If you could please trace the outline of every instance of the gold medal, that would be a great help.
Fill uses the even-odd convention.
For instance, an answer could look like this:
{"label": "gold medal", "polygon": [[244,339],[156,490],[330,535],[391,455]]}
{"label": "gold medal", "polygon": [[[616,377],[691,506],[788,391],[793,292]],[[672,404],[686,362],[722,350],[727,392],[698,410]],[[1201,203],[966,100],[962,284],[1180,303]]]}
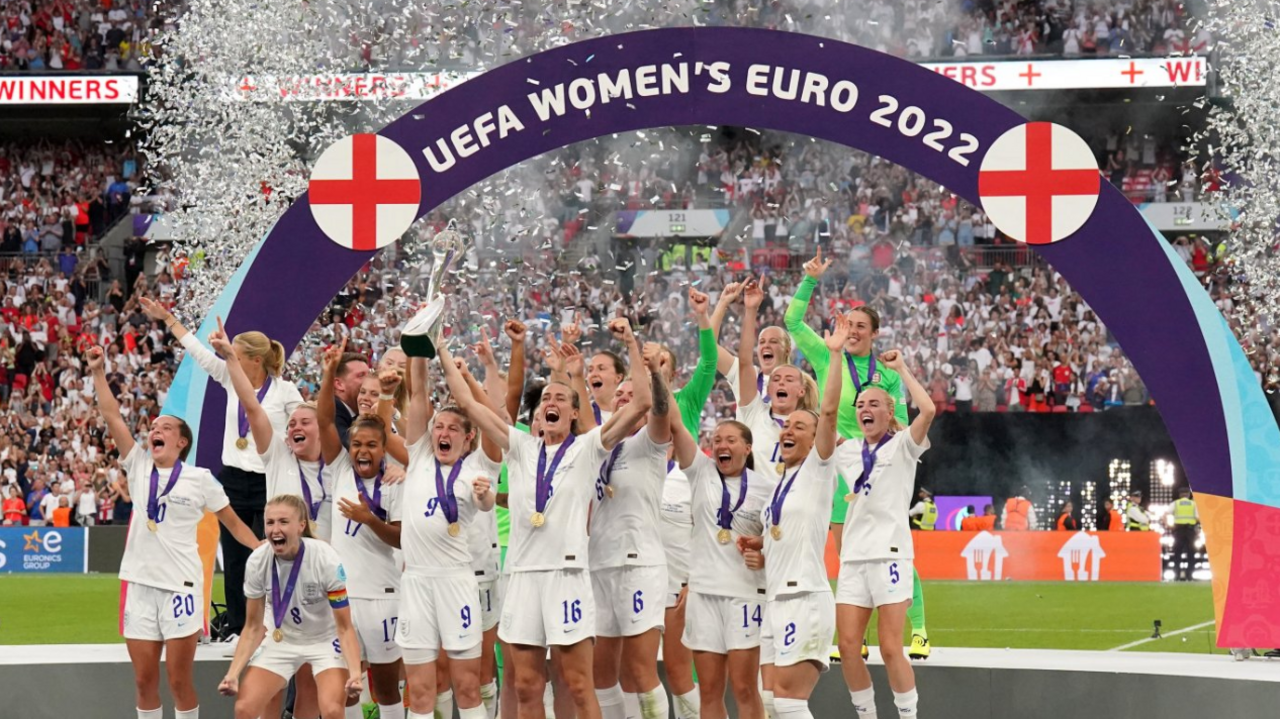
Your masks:
{"label": "gold medal", "polygon": [[785,462],[778,462],[775,467],[777,474],[781,476],[785,474]]}
{"label": "gold medal", "polygon": [[717,534],[717,539],[720,544],[729,544],[732,538],[730,530],[722,528]]}
{"label": "gold medal", "polygon": [[610,498],[614,497],[615,493],[614,487],[613,489],[611,485],[605,485],[604,488],[605,494]]}
{"label": "gold medal", "polygon": [[247,437],[239,437],[235,443],[236,448],[240,450],[244,450],[248,448],[249,444]]}
{"label": "gold medal", "polygon": [[774,541],[779,541],[782,537],[782,531],[780,525],[773,525],[771,529],[771,535]]}
{"label": "gold medal", "polygon": [[275,642],[282,642],[284,637],[284,633],[281,628],[277,628],[272,632],[272,637]]}
{"label": "gold medal", "polygon": [[157,522],[153,519],[147,519],[147,527],[150,532],[155,533],[158,531],[158,527]]}
{"label": "gold medal", "polygon": [[545,517],[542,512],[534,512],[531,517],[531,524],[534,528],[538,528],[542,527],[545,523]]}
{"label": "gold medal", "polygon": [[856,493],[850,493],[845,495],[844,500],[847,503],[851,503],[855,501],[856,497]]}
{"label": "gold medal", "polygon": [[458,522],[453,522],[448,525],[448,532],[449,536],[454,537],[458,537],[460,533],[460,526]]}

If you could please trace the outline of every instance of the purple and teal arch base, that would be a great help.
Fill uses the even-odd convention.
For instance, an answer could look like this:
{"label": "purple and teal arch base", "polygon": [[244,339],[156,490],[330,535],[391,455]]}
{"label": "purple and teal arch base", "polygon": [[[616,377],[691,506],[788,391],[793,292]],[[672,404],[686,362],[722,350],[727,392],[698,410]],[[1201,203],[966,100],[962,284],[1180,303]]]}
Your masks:
{"label": "purple and teal arch base", "polygon": [[[903,60],[864,48],[806,35],[742,28],[679,28],[643,31],[580,42],[514,61],[431,98],[380,131],[412,155],[422,180],[421,216],[484,178],[549,150],[613,133],[678,125],[742,125],[812,136],[872,153],[927,177],[978,205],[978,169],[985,151],[1000,134],[1026,121],[1021,116],[969,87]],[[1212,564],[1219,646],[1280,646],[1280,433],[1243,351],[1197,279],[1120,191],[1105,182],[1096,209],[1083,227],[1061,243],[1035,247],[1085,300],[1121,344],[1155,398],[1199,502]],[[215,314],[223,316],[230,331],[260,330],[294,348],[335,294],[373,254],[345,249],[329,240],[314,222],[305,194],[294,203],[245,261],[197,333],[206,338]],[[688,63],[688,91],[676,85],[655,94],[622,98],[541,120],[527,97],[562,83],[656,65]],[[164,409],[190,421],[198,436],[222,437],[226,394],[187,359],[180,368]],[[822,103],[747,92],[748,71],[754,64],[821,75],[831,87],[842,80],[857,86],[857,102],[849,109],[848,84],[838,110],[827,97]],[[422,152],[470,121],[503,105],[512,110],[524,127],[504,137],[489,135],[489,143],[437,173]],[[872,113],[888,103],[881,96],[893,97],[899,108],[917,107],[926,119],[925,132],[911,136],[872,121]],[[199,442],[196,461],[215,470],[219,464],[219,441]],[[940,119],[952,127],[940,152],[922,141]],[[965,165],[951,156],[963,132],[977,142]],[[727,88],[713,78],[713,66],[726,70]]]}

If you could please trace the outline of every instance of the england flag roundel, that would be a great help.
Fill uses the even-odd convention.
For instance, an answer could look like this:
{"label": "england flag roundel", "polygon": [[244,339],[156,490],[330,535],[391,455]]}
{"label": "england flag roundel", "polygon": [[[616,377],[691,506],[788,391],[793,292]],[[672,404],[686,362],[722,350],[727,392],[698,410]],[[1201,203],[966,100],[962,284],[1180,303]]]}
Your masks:
{"label": "england flag roundel", "polygon": [[978,191],[983,209],[997,229],[1012,238],[1031,244],[1046,244],[1059,241],[1071,235],[1083,226],[1095,208],[1100,190],[1101,177],[1094,155],[1085,141],[1068,128],[1049,122],[1031,122],[1008,130],[994,141],[984,157],[980,167]]}
{"label": "england flag roundel", "polygon": [[316,161],[308,187],[309,206],[318,226],[335,242],[354,251],[371,251],[395,242],[415,221],[421,198],[421,186],[417,170],[409,154],[393,140],[374,134],[357,134],[339,140],[326,149]]}

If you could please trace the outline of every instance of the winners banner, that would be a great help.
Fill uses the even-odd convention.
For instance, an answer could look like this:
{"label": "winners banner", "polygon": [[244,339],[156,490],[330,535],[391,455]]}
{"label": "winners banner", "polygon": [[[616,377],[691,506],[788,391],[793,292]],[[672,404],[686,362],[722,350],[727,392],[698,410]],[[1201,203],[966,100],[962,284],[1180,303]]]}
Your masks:
{"label": "winners banner", "polygon": [[82,573],[87,571],[87,530],[80,527],[62,528],[40,527],[2,527],[0,531],[0,573],[50,573],[59,572]]}

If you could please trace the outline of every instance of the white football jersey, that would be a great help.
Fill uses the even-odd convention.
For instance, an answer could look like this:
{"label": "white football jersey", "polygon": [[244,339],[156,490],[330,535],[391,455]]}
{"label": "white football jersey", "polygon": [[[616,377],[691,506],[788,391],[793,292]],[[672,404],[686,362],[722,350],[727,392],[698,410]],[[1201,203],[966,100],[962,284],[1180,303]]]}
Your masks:
{"label": "white football jersey", "polygon": [[746,470],[748,483],[747,494],[733,516],[731,541],[725,545],[719,542],[718,513],[723,499],[723,488],[727,486],[729,491],[729,508],[733,509],[742,495],[740,476],[722,478],[714,461],[697,451],[693,464],[685,470],[691,489],[694,528],[691,545],[691,560],[696,557],[696,571],[690,571],[689,588],[702,594],[733,598],[757,600],[763,597],[765,585],[764,572],[748,570],[736,544],[738,535],[759,536],[763,528],[759,517],[774,487],[764,476],[752,470]]}
{"label": "white football jersey", "polygon": [[[472,524],[491,512],[481,512],[476,503],[471,483],[476,477],[484,476],[495,482],[501,466],[489,460],[481,450],[467,454],[451,487],[457,506],[458,536],[450,536],[444,506],[437,489],[437,465],[430,433],[424,433],[418,441],[409,447],[409,473],[405,480],[401,501],[402,532],[401,539],[406,571],[427,576],[473,576],[473,558],[469,531]],[[454,465],[440,465],[442,481],[447,485]]]}
{"label": "white football jersey", "polygon": [[[530,522],[536,509],[536,478],[540,451],[544,446],[541,440],[512,427],[508,431],[509,449],[506,459],[508,469],[509,505],[511,517],[507,564],[508,571],[514,572],[561,569],[584,569],[588,567],[588,510],[594,497],[596,481],[600,467],[608,454],[601,442],[600,427],[577,437],[567,450],[551,481],[551,493],[543,513],[545,522],[542,527],[534,528]],[[545,446],[546,471],[550,472],[554,457],[560,445]]]}
{"label": "white football jersey", "polygon": [[[825,551],[837,475],[834,453],[824,462],[814,447],[800,466],[787,469],[767,502],[762,516],[764,527],[764,545],[767,597],[771,601],[780,596],[815,591],[831,591],[825,565]],[[775,523],[773,504],[781,496],[780,539],[774,540],[772,529]],[[789,489],[782,498],[783,488]]]}
{"label": "white football jersey", "polygon": [[[335,640],[337,632],[332,609],[347,606],[347,588],[344,568],[335,549],[321,540],[302,538],[302,561],[294,591],[278,627],[284,632],[284,641],[291,644],[311,644]],[[282,599],[295,561],[278,561],[270,545],[263,545],[254,550],[245,565],[244,596],[249,599],[264,598],[264,620],[269,633],[263,642],[272,642],[271,632],[276,628],[272,602],[272,573],[277,574],[279,591]]]}
{"label": "white football jersey", "polygon": [[[203,591],[204,571],[197,544],[197,526],[207,512],[217,512],[230,504],[226,493],[209,470],[184,462],[177,481],[168,494],[159,498],[155,533],[149,530],[146,510],[151,493],[150,482],[154,461],[142,442],[135,442],[134,447],[121,463],[134,505],[119,575],[121,580],[175,592],[199,594]],[[171,469],[159,470],[156,493],[162,496],[171,476]]]}
{"label": "white football jersey", "polygon": [[603,482],[603,474],[609,465],[607,458],[596,486],[596,503],[591,519],[591,532],[589,545],[590,565],[591,570],[627,566],[659,566],[666,563],[660,530],[660,509],[666,473],[667,451],[671,443],[658,444],[651,440],[647,425],[615,447],[609,456],[614,457],[608,488],[614,491],[610,497]]}
{"label": "white football jersey", "polygon": [[850,439],[843,443],[835,453],[836,467],[850,485],[850,493],[858,496],[856,502],[851,502],[842,537],[841,562],[876,560],[913,559],[914,554],[908,516],[914,489],[917,461],[930,446],[927,437],[923,444],[917,444],[912,440],[909,429],[895,433],[877,452],[870,478],[863,478],[862,438]]}
{"label": "white football jersey", "polygon": [[752,450],[756,471],[763,475],[772,483],[776,483],[781,475],[779,469],[782,463],[780,441],[782,425],[789,416],[775,416],[763,402],[761,395],[750,403],[737,408],[737,419],[748,426],[752,434]]}
{"label": "white football jersey", "polygon": [[[741,404],[739,374],[741,370],[741,364],[739,359],[735,358],[728,370],[724,374],[724,378],[730,388],[736,404]],[[758,370],[752,361],[748,366],[749,371],[757,372],[757,393],[764,403],[768,404],[768,391],[771,378]]]}
{"label": "white football jersey", "polygon": [[667,474],[663,486],[661,510],[661,535],[667,561],[669,576],[683,583],[687,583],[693,530],[692,495],[688,478],[676,463],[669,463],[670,469]]}
{"label": "white football jersey", "polygon": [[286,494],[298,496],[306,500],[307,496],[303,489],[304,482],[313,503],[319,502],[318,511],[314,517],[315,523],[313,529],[318,538],[328,541],[331,535],[332,521],[332,470],[323,465],[323,461],[308,462],[299,460],[284,442],[281,435],[276,434],[266,452],[260,455],[266,470],[267,496],[268,501],[278,495]]}
{"label": "white football jersey", "polygon": [[[383,542],[367,526],[341,516],[339,500],[348,499],[359,504],[361,494],[355,484],[357,477],[348,452],[344,449],[330,467],[326,467],[326,473],[333,472],[332,543],[348,572],[347,590],[351,597],[365,599],[396,598],[400,581],[400,565],[391,546]],[[401,521],[401,485],[388,486],[382,485],[380,504],[387,513],[387,522]],[[369,496],[374,495],[374,479],[361,479]]]}

